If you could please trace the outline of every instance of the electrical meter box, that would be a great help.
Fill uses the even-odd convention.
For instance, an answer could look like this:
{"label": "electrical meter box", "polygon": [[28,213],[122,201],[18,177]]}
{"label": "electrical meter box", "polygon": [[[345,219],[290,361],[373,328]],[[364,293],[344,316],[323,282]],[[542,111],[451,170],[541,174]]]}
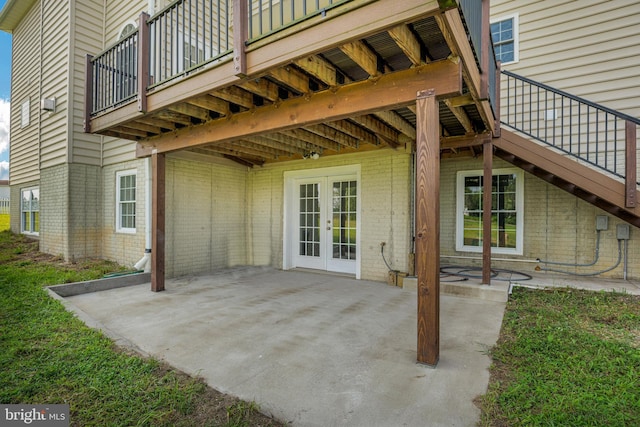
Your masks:
{"label": "electrical meter box", "polygon": [[596,216],[596,230],[599,231],[603,231],[608,229],[608,216],[602,215],[598,215],[600,216]]}
{"label": "electrical meter box", "polygon": [[617,225],[617,239],[620,240],[629,240],[630,238],[630,226],[627,224],[621,224]]}

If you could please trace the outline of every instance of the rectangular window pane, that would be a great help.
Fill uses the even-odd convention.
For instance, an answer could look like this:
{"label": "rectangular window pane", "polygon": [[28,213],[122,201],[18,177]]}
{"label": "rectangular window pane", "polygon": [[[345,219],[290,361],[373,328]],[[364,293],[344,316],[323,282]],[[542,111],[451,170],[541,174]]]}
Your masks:
{"label": "rectangular window pane", "polygon": [[136,226],[136,175],[130,173],[118,175],[118,179],[117,206],[118,210],[117,214],[118,220],[118,229],[128,231],[135,230]]}

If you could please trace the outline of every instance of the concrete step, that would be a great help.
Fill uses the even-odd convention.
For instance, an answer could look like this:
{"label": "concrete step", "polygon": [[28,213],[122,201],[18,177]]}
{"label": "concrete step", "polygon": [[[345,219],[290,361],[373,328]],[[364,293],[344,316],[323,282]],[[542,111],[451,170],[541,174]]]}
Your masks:
{"label": "concrete step", "polygon": [[[445,281],[440,281],[440,290],[442,294],[474,298],[491,301],[500,302],[506,302],[508,299],[508,283],[500,283],[489,285],[483,285],[478,282],[470,281],[449,282]],[[404,278],[402,284],[403,290],[410,291],[417,291],[417,277],[413,277],[409,276]]]}

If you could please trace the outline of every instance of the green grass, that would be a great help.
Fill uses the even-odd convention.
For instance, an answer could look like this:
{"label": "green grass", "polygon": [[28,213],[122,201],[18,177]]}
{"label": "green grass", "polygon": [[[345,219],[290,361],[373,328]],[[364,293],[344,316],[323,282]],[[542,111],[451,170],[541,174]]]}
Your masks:
{"label": "green grass", "polygon": [[200,380],[189,377],[159,362],[122,351],[101,333],[86,326],[63,308],[61,303],[49,296],[42,286],[99,278],[104,274],[119,269],[117,265],[102,260],[73,265],[64,264],[61,259],[37,253],[37,244],[5,231],[0,233],[0,403],[22,403],[45,404],[66,403],[70,405],[72,425],[124,425],[128,426],[197,425],[255,425],[252,420],[261,417],[260,425],[279,425],[258,412],[255,404],[246,404],[210,389]]}
{"label": "green grass", "polygon": [[622,294],[563,289],[542,291],[516,288],[505,312],[500,339],[491,353],[493,362],[488,393],[479,400],[482,411],[481,425],[490,426],[636,426],[640,417],[640,296]]}
{"label": "green grass", "polygon": [[0,232],[2,231],[9,230],[10,226],[10,218],[9,214],[0,214]]}

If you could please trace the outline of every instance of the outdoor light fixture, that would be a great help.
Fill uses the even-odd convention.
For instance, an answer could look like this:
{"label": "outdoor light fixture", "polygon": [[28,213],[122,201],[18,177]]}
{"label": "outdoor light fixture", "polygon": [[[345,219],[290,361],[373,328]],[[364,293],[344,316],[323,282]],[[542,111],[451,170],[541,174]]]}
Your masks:
{"label": "outdoor light fixture", "polygon": [[315,160],[319,159],[320,155],[320,154],[314,151],[313,151],[303,155],[304,160],[305,159],[311,159]]}

